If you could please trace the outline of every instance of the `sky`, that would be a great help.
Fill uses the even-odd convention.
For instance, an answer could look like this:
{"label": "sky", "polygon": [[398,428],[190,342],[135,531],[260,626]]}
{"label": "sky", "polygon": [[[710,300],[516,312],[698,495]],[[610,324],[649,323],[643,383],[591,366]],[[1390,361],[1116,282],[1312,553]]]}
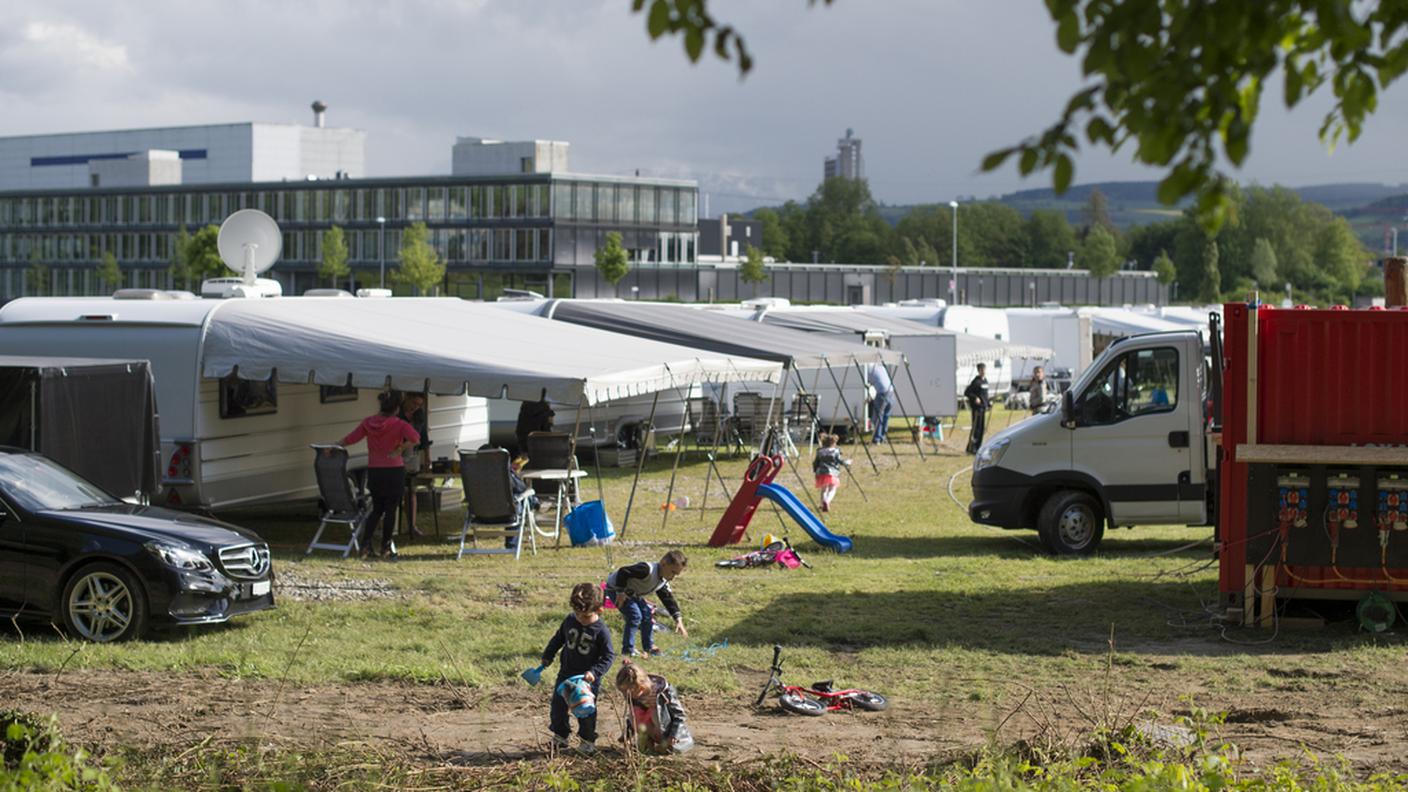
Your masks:
{"label": "sky", "polygon": [[[1082,83],[1077,60],[1058,51],[1052,24],[1040,0],[837,0],[830,6],[799,0],[711,0],[711,13],[743,32],[756,63],[748,77],[710,55],[691,66],[676,38],[651,43],[629,0],[149,0],[137,4],[79,0],[11,0],[0,7],[0,136],[248,121],[311,124],[313,99],[328,103],[328,126],[351,126],[368,132],[368,176],[447,174],[455,136],[569,140],[572,171],[697,179],[713,214],[807,197],[821,180],[822,162],[849,127],[862,139],[866,173],[876,200],[892,204],[939,202],[1049,186],[1049,174],[1022,179],[1011,164],[991,174],[978,171],[983,155],[1045,128]],[[1242,181],[1294,186],[1338,182],[1408,183],[1408,165],[1402,157],[1408,114],[1403,87],[1388,90],[1358,143],[1328,153],[1316,134],[1328,102],[1314,99],[1290,114],[1283,109],[1278,84],[1265,97],[1249,160],[1237,175]],[[1132,164],[1128,155],[1094,150],[1077,159],[1076,182],[1158,179],[1161,172]]]}

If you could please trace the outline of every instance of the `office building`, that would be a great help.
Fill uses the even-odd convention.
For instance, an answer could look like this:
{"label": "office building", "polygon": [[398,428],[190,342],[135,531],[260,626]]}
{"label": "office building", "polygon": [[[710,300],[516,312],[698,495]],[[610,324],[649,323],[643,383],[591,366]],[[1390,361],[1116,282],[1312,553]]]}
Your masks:
{"label": "office building", "polygon": [[861,149],[862,140],[853,136],[853,130],[848,128],[844,138],[838,139],[837,144],[837,156],[825,158],[823,179],[838,177],[856,180],[864,179],[864,167]]}

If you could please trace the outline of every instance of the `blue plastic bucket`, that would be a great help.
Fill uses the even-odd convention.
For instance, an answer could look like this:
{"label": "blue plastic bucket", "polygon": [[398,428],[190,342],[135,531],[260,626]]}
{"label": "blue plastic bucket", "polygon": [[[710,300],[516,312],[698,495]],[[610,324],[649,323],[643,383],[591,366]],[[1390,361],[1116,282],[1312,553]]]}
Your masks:
{"label": "blue plastic bucket", "polygon": [[608,543],[614,539],[615,532],[600,500],[582,503],[563,518],[566,529],[572,545],[576,546]]}

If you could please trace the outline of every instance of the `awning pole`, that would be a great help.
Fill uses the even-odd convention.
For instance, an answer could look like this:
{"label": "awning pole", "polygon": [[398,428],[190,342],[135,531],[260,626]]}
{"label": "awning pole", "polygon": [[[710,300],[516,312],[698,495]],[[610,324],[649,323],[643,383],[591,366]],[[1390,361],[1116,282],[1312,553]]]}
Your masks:
{"label": "awning pole", "polygon": [[[864,501],[868,502],[868,497],[861,486],[858,479],[854,474],[849,465],[843,465],[842,468],[851,480],[861,494]],[[811,414],[814,424],[819,425],[819,418],[813,405],[810,400],[804,398],[804,403],[807,405],[809,413]],[[794,371],[799,389],[805,396],[806,393],[804,385],[799,372]]]}
{"label": "awning pole", "polygon": [[[885,428],[885,440],[891,452],[898,468],[901,464],[897,452],[889,436],[888,425]],[[869,383],[864,370],[858,360],[853,360],[862,381],[866,386],[868,390]],[[882,361],[878,360],[871,365],[886,366]],[[892,392],[894,391],[892,381]]]}
{"label": "awning pole", "polygon": [[590,426],[589,431],[592,439],[593,459],[597,482],[599,499],[602,503],[603,509],[605,508],[604,493],[604,486],[601,472],[600,461],[600,447],[597,442],[596,429],[593,406],[591,402],[587,402],[587,406]]}
{"label": "awning pole", "polygon": [[[918,418],[917,430],[912,432],[912,437],[917,450],[922,461],[927,461],[922,444],[920,436],[923,430],[923,415]],[[908,416],[908,411],[899,394],[899,390],[896,386],[893,391],[897,404],[902,414]],[[902,360],[907,363],[907,357],[902,355]]]}
{"label": "awning pole", "polygon": [[[920,421],[921,435],[923,431],[924,418],[928,416],[928,412],[922,402],[922,396],[913,375],[907,356],[906,354],[903,358],[906,373],[916,397],[917,407],[921,414]],[[930,438],[934,453],[938,453],[937,439],[931,434]],[[940,417],[935,415],[937,431],[941,434],[941,427],[942,423]]]}
{"label": "awning pole", "polygon": [[639,480],[643,469],[647,448],[646,433],[653,431],[653,423],[659,398],[659,391],[655,391],[649,416],[641,432],[641,437],[638,450],[639,454],[636,473],[633,480],[627,507],[623,520],[622,528],[620,534],[623,539],[627,529]]}
{"label": "awning pole", "polygon": [[[576,450],[580,429],[583,407],[586,401],[586,392],[583,388],[575,414],[573,431],[570,440],[570,444],[572,451],[569,461],[569,472],[579,469]],[[568,478],[568,488],[572,494],[569,505],[575,507],[581,500],[578,479]]]}
{"label": "awning pole", "polygon": [[[677,437],[675,453],[670,480],[664,505],[662,511],[662,530],[666,527],[671,509],[678,468],[683,451],[685,434],[683,426],[680,433]],[[688,425],[690,414],[688,402],[688,391],[683,394],[686,418],[686,425]],[[671,381],[671,385],[677,396],[681,395],[674,381],[673,375],[667,368]]]}
{"label": "awning pole", "polygon": [[[829,362],[824,360],[825,366],[837,390],[838,398],[845,409],[850,422],[851,430],[859,435],[860,431],[853,411],[845,398],[841,383],[837,378]],[[878,475],[879,471],[874,459],[870,452],[868,444],[862,442],[861,445],[874,472]]]}
{"label": "awning pole", "polygon": [[[790,441],[790,435],[783,439],[783,447],[791,446],[797,455],[794,462],[785,459],[785,449],[784,453],[784,462],[791,469],[810,505],[814,513],[820,510],[812,492],[812,488],[801,475],[798,468],[802,458],[799,450]],[[787,381],[790,373],[793,369],[790,361],[784,369],[781,381],[784,385]],[[785,434],[789,428],[782,422],[780,430]],[[802,402],[806,402],[805,397]]]}
{"label": "awning pole", "polygon": [[[774,416],[778,398],[779,391],[785,381],[786,371],[784,368],[784,378],[775,383],[774,388],[769,400],[764,429],[758,451],[759,455],[766,455],[768,449],[763,448],[767,441],[768,430],[774,426]],[[777,422],[780,426],[780,421]]]}

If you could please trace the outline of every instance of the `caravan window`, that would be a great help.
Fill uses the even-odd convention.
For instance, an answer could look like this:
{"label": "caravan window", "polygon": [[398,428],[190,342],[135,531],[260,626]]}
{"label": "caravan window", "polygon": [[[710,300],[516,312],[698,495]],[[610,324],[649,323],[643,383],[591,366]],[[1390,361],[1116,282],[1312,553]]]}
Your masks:
{"label": "caravan window", "polygon": [[273,414],[277,412],[277,390],[275,382],[271,380],[262,382],[239,379],[232,375],[221,379],[220,386],[219,412],[222,419],[259,415]]}
{"label": "caravan window", "polygon": [[324,385],[319,388],[320,403],[352,402],[358,400],[358,388],[350,385],[344,386],[328,386]]}

